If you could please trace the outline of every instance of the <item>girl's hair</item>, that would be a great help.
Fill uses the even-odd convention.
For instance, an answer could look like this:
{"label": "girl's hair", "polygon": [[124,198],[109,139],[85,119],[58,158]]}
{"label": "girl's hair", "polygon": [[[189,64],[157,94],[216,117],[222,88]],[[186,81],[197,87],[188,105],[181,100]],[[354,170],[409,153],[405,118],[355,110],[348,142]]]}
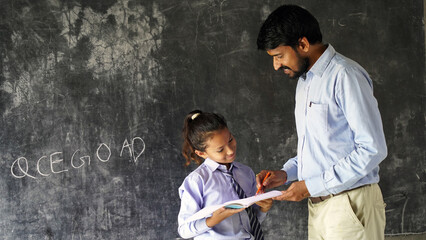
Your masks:
{"label": "girl's hair", "polygon": [[186,160],[185,166],[187,166],[192,162],[190,161],[195,161],[198,165],[202,163],[204,159],[198,156],[195,152],[195,150],[204,152],[207,146],[206,144],[207,140],[211,137],[214,132],[220,130],[227,128],[227,123],[223,116],[218,114],[214,113],[203,112],[199,110],[194,110],[185,116],[183,131],[183,140],[182,153]]}

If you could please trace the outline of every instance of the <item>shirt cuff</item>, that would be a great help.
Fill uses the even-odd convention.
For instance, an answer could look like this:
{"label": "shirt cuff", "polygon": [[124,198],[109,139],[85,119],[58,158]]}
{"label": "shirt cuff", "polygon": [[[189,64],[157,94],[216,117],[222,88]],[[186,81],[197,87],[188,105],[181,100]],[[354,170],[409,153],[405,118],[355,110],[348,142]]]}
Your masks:
{"label": "shirt cuff", "polygon": [[207,226],[206,221],[207,218],[202,219],[198,220],[194,223],[194,226],[196,230],[196,232],[205,232],[211,229],[211,228]]}
{"label": "shirt cuff", "polygon": [[285,171],[287,175],[287,178],[285,183],[287,184],[293,181],[297,181],[298,180],[297,173],[297,167],[292,166],[292,164],[284,164],[282,169],[281,170]]}
{"label": "shirt cuff", "polygon": [[320,175],[316,177],[310,178],[309,179],[305,179],[305,183],[307,188],[309,192],[311,197],[326,196],[332,194],[325,188],[323,180]]}

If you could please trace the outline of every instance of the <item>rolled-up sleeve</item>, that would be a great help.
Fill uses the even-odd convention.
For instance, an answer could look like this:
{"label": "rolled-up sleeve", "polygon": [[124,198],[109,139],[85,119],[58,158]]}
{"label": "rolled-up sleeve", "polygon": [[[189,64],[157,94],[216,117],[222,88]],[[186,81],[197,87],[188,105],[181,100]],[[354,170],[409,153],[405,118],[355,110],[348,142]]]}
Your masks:
{"label": "rolled-up sleeve", "polygon": [[297,156],[296,156],[292,158],[291,158],[284,164],[282,169],[281,170],[285,171],[287,175],[287,178],[286,183],[289,183],[298,179],[297,172],[298,163],[297,162]]}

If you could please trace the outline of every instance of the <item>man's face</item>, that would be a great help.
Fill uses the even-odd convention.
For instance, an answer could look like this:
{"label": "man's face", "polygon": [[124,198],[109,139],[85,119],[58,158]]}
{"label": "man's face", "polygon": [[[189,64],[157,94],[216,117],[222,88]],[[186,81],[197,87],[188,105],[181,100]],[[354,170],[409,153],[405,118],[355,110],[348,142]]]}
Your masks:
{"label": "man's face", "polygon": [[308,70],[309,65],[309,61],[307,57],[302,57],[296,50],[289,46],[278,46],[277,48],[267,51],[268,54],[273,57],[273,65],[275,70],[283,69],[284,73],[292,79],[297,79]]}

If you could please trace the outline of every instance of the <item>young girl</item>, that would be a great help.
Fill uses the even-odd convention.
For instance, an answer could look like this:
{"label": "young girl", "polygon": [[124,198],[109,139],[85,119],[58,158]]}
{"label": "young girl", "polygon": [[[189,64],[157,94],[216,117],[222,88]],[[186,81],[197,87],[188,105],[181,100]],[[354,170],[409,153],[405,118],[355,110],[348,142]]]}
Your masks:
{"label": "young girl", "polygon": [[181,206],[178,218],[178,231],[181,237],[199,239],[263,239],[262,233],[259,222],[263,221],[267,211],[272,207],[272,199],[260,201],[250,207],[252,209],[228,209],[222,208],[216,211],[209,217],[186,223],[185,220],[206,206],[215,205],[240,198],[241,192],[237,193],[234,185],[236,181],[246,198],[256,194],[256,182],[254,172],[247,166],[235,161],[236,155],[236,140],[230,132],[224,119],[221,115],[203,112],[197,110],[188,114],[184,121],[183,136],[184,140],[182,152],[186,160],[186,166],[195,161],[200,166],[186,177],[179,189],[179,193],[181,200]]}

